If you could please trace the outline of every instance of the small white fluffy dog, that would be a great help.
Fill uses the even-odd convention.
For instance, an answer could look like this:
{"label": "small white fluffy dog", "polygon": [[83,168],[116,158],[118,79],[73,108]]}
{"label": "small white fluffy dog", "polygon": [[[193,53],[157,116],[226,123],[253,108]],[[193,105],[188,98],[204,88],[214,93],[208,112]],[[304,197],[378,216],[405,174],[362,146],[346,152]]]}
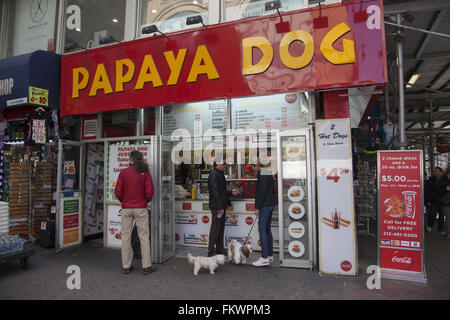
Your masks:
{"label": "small white fluffy dog", "polygon": [[214,271],[218,266],[220,264],[224,265],[223,264],[225,263],[225,259],[224,255],[216,255],[212,257],[205,257],[199,256],[195,257],[193,256],[189,253],[187,256],[189,263],[189,264],[194,265],[194,275],[197,276],[200,269],[203,268],[210,270],[210,274],[215,274]]}
{"label": "small white fluffy dog", "polygon": [[229,261],[230,263],[234,262],[236,264],[241,264],[245,265],[247,261],[247,260],[252,252],[252,246],[249,244],[242,245],[241,243],[235,240],[232,240],[228,247],[228,256],[230,260]]}

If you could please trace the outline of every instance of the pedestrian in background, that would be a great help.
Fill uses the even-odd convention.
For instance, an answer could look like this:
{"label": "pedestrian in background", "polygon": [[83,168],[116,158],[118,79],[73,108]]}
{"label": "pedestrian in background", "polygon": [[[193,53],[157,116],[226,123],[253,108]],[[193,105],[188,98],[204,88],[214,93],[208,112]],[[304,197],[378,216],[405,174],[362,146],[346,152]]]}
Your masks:
{"label": "pedestrian in background", "polygon": [[425,185],[425,199],[428,211],[427,214],[427,231],[431,232],[434,224],[436,220],[436,216],[439,215],[438,220],[438,232],[443,233],[444,215],[442,214],[441,201],[441,197],[445,195],[446,191],[447,183],[447,177],[444,177],[443,169],[439,167],[435,167],[432,177],[428,181]]}
{"label": "pedestrian in background", "polygon": [[261,245],[261,257],[256,261],[252,263],[255,267],[268,266],[273,260],[273,238],[271,230],[272,214],[274,209],[278,202],[275,190],[275,184],[272,169],[259,164],[254,167],[254,169],[257,173],[257,178],[255,202],[256,211],[255,212],[259,219],[258,224],[258,228]]}
{"label": "pedestrian in background", "polygon": [[150,254],[149,225],[148,208],[148,204],[152,199],[154,192],[154,188],[148,164],[144,162],[143,154],[137,150],[130,153],[129,167],[120,172],[115,189],[115,194],[121,203],[122,249],[122,261],[123,273],[128,274],[132,269],[133,252],[131,242],[133,220],[135,220],[141,245],[142,267],[142,274],[148,274],[156,270],[156,267],[152,266]]}
{"label": "pedestrian in background", "polygon": [[450,220],[449,222],[450,216],[450,167],[448,167],[446,171],[445,178],[447,183],[446,188],[446,192],[441,198],[441,204],[443,215],[445,218],[445,227],[443,230],[447,238],[447,240],[450,240]]}

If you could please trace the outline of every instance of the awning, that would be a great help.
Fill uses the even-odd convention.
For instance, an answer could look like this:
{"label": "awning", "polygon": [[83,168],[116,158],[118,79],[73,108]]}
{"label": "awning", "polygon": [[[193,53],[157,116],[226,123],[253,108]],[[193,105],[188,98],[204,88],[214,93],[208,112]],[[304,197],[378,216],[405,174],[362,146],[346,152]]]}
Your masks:
{"label": "awning", "polygon": [[26,105],[46,106],[59,108],[60,60],[61,61],[60,55],[44,51],[35,51],[35,52],[14,57],[0,60],[0,108],[3,109]]}

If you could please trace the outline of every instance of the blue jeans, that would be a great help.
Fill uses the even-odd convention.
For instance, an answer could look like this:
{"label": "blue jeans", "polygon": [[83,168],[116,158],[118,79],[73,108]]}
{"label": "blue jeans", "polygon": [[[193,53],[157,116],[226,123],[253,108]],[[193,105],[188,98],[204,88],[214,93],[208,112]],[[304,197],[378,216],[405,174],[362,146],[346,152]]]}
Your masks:
{"label": "blue jeans", "polygon": [[268,258],[269,256],[273,256],[273,239],[271,230],[272,214],[275,206],[265,206],[260,209],[258,216],[259,216],[258,227],[261,245],[261,256],[264,258]]}

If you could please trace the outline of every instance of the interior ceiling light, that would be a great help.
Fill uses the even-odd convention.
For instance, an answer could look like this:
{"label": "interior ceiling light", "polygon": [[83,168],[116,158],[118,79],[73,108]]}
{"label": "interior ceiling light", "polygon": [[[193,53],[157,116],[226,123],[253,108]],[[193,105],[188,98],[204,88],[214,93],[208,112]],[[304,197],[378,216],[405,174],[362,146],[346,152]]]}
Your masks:
{"label": "interior ceiling light", "polygon": [[408,88],[410,88],[416,83],[420,76],[420,74],[416,73],[417,74],[413,74],[408,82],[406,86]]}
{"label": "interior ceiling light", "polygon": [[117,23],[118,21],[118,19],[117,18],[113,18],[112,21],[112,22]]}

